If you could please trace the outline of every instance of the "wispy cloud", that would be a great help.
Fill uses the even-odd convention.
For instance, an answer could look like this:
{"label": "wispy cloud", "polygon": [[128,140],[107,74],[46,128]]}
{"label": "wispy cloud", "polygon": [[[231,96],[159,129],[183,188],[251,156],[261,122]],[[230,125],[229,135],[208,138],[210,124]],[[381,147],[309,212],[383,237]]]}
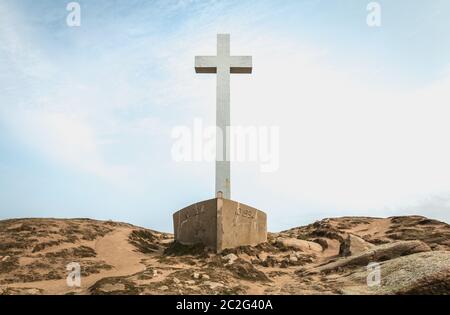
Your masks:
{"label": "wispy cloud", "polygon": [[109,165],[105,162],[98,144],[101,140],[97,139],[94,132],[89,125],[81,120],[63,113],[35,111],[23,111],[17,112],[13,115],[8,115],[8,124],[21,141],[55,163],[59,163],[66,167],[74,168],[82,172],[87,172],[118,183],[128,175],[129,171],[126,167],[115,165]]}

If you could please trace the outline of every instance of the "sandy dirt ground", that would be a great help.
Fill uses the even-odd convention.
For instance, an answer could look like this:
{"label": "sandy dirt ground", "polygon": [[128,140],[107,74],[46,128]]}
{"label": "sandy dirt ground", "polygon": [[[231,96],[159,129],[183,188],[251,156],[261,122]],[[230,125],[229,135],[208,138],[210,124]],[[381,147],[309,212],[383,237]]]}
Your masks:
{"label": "sandy dirt ground", "polygon": [[[158,232],[122,223],[84,219],[59,220],[55,219],[24,219],[0,221],[0,294],[406,294],[410,293],[427,294],[450,294],[450,227],[445,223],[417,216],[385,218],[349,217],[326,219],[304,226],[277,233],[269,233],[268,242],[253,247],[247,246],[227,250],[220,255],[200,246],[185,246],[175,243],[171,234]],[[380,263],[384,270],[382,282],[376,289],[367,286],[367,265],[372,262]],[[81,267],[81,287],[68,287],[66,280],[68,273],[66,265],[77,261]]]}

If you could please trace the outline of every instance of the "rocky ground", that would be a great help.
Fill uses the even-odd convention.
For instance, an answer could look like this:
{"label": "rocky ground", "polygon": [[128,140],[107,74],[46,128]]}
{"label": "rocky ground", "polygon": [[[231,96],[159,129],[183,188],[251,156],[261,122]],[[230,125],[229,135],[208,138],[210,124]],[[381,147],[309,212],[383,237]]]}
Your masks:
{"label": "rocky ground", "polygon": [[[278,233],[269,233],[268,242],[254,247],[246,246],[216,254],[200,246],[184,246],[173,242],[173,235],[154,231],[123,223],[82,219],[21,219],[0,221],[0,294],[450,294],[450,226],[444,223],[418,216],[384,218],[348,217],[328,219]],[[81,265],[81,287],[68,287],[66,279],[69,272],[66,267],[71,261]],[[367,278],[373,279],[374,270],[380,270],[380,284],[367,286]],[[379,263],[378,267],[366,267],[372,263]]]}

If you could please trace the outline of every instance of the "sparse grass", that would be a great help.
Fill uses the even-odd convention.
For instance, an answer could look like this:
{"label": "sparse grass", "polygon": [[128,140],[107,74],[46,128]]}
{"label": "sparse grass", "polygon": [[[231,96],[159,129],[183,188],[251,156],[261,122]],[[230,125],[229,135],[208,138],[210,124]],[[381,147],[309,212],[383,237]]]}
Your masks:
{"label": "sparse grass", "polygon": [[136,286],[133,282],[128,280],[124,277],[111,277],[107,278],[104,278],[98,281],[92,286],[89,289],[90,293],[96,295],[137,295],[143,290],[138,286]]}
{"label": "sparse grass", "polygon": [[14,270],[18,268],[19,266],[17,257],[8,257],[10,258],[5,261],[0,260],[0,274],[4,274],[9,273]]}
{"label": "sparse grass", "polygon": [[51,241],[39,243],[32,249],[32,253],[35,253],[43,250],[46,248],[59,245],[63,242],[60,240],[53,240]]}
{"label": "sparse grass", "polygon": [[183,256],[187,255],[198,256],[202,256],[204,257],[208,255],[208,251],[206,247],[205,246],[201,244],[189,245],[184,245],[176,241],[169,245],[169,247],[164,250],[164,255],[171,256]]}
{"label": "sparse grass", "polygon": [[270,280],[265,273],[257,269],[250,263],[241,259],[238,259],[232,264],[225,267],[232,272],[234,276],[238,278],[251,281],[262,282],[269,282]]}
{"label": "sparse grass", "polygon": [[45,254],[46,259],[47,258],[68,258],[66,257],[75,258],[83,258],[96,257],[96,253],[95,250],[89,247],[85,246],[80,246],[75,248],[65,249],[55,252],[49,252]]}
{"label": "sparse grass", "polygon": [[151,253],[158,252],[161,248],[161,247],[157,242],[158,238],[150,231],[146,230],[134,230],[129,236],[129,242],[133,245],[141,252],[146,254]]}
{"label": "sparse grass", "polygon": [[90,276],[88,275],[99,273],[104,270],[110,270],[114,267],[103,262],[101,262],[83,261],[81,268],[81,275],[84,276]]}

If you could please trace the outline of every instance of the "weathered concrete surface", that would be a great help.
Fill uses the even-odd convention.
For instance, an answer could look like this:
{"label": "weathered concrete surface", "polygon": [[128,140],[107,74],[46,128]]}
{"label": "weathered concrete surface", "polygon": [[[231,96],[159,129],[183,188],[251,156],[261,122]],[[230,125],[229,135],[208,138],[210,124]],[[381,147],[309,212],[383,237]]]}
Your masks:
{"label": "weathered concrete surface", "polygon": [[227,248],[231,248],[244,245],[255,245],[267,241],[267,217],[265,213],[249,206],[227,199],[217,198],[217,250],[220,251]]}
{"label": "weathered concrete surface", "polygon": [[183,244],[194,244],[201,243],[212,248],[216,248],[217,242],[217,199],[211,199],[194,204],[180,210],[173,214],[174,228],[174,235],[176,240]]}
{"label": "weathered concrete surface", "polygon": [[267,218],[265,213],[261,211],[241,203],[227,199],[221,198],[217,198],[197,203],[187,207],[173,214],[175,240],[183,244],[190,245],[199,243],[211,248],[219,252],[227,248],[232,248],[245,245],[255,245],[267,241]]}

